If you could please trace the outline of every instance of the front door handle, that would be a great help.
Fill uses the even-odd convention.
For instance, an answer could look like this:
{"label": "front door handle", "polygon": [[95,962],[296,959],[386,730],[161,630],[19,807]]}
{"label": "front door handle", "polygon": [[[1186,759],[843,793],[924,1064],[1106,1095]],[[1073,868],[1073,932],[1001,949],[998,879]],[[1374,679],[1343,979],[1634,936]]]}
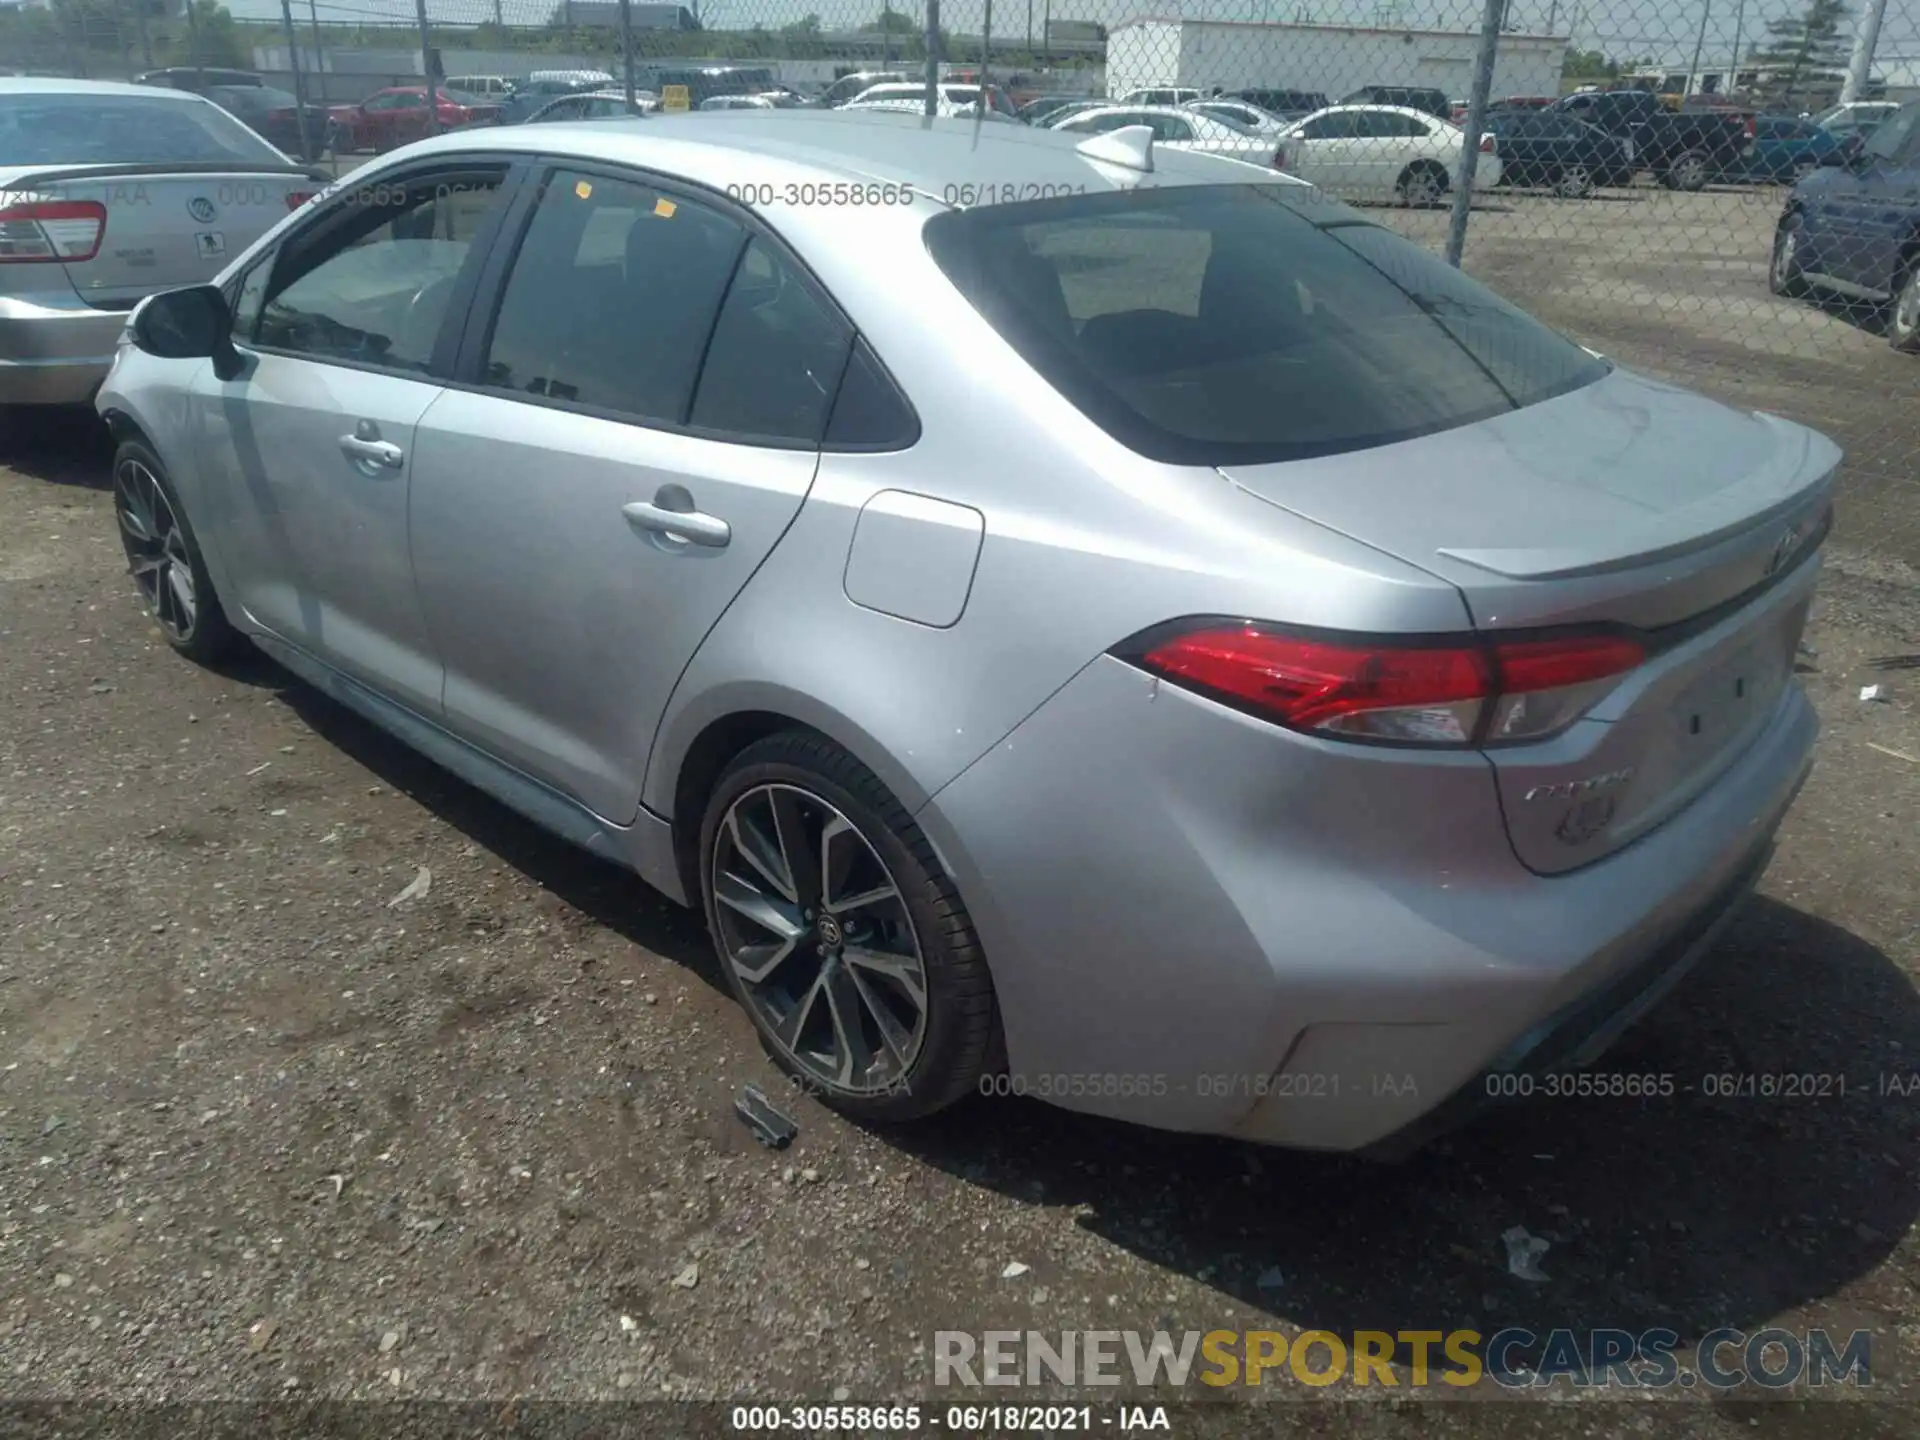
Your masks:
{"label": "front door handle", "polygon": [[[724,548],[731,539],[730,525],[725,520],[691,509],[691,500],[682,487],[663,487],[653,503],[636,501],[622,506],[622,514],[633,527],[666,537],[671,541],[709,548]],[[688,505],[686,509],[672,508],[657,501],[679,500]]]}
{"label": "front door handle", "polygon": [[340,436],[339,444],[342,451],[356,461],[392,469],[401,468],[405,454],[400,447],[390,442],[356,435]]}

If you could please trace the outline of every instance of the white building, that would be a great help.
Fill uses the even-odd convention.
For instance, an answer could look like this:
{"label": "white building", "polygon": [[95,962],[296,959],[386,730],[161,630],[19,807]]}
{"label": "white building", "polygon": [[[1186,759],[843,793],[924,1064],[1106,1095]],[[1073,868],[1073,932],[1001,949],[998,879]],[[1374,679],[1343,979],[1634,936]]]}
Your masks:
{"label": "white building", "polygon": [[[1279,88],[1321,92],[1334,101],[1366,85],[1387,85],[1442,89],[1451,99],[1466,100],[1471,87],[1478,34],[1397,28],[1366,28],[1313,24],[1266,24],[1168,18],[1137,18],[1110,28],[1107,55],[1108,94],[1117,97],[1142,87],[1187,86],[1206,89]],[[1497,50],[1492,97],[1558,95],[1569,38],[1503,33]]]}

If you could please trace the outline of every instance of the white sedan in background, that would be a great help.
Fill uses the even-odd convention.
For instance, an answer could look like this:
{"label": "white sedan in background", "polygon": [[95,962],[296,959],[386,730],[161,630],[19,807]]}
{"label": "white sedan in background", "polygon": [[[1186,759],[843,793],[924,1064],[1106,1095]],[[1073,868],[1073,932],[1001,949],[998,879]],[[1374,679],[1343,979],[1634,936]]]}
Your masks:
{"label": "white sedan in background", "polygon": [[[1460,128],[1421,111],[1399,106],[1345,105],[1326,108],[1302,119],[1280,136],[1278,166],[1343,199],[1390,200],[1417,207],[1438,203],[1458,185],[1465,135]],[[1499,182],[1501,165],[1491,133],[1482,137],[1474,188],[1487,190]]]}
{"label": "white sedan in background", "polygon": [[1278,135],[1263,136],[1212,116],[1177,107],[1115,105],[1077,111],[1049,128],[1066,133],[1095,134],[1144,125],[1153,131],[1154,143],[1269,166],[1277,165]]}
{"label": "white sedan in background", "polygon": [[[858,111],[871,110],[887,110],[924,114],[928,88],[922,83],[889,82],[872,86],[839,108]],[[981,88],[975,84],[941,83],[936,94],[936,116],[941,117],[977,117],[981,104]],[[1017,118],[1008,110],[1003,111],[1000,106],[1005,100],[996,87],[990,87],[985,119],[1013,121]]]}
{"label": "white sedan in background", "polygon": [[1179,107],[1239,127],[1257,135],[1277,137],[1294,126],[1300,117],[1297,113],[1293,118],[1284,118],[1245,101],[1239,100],[1212,99],[1189,102]]}

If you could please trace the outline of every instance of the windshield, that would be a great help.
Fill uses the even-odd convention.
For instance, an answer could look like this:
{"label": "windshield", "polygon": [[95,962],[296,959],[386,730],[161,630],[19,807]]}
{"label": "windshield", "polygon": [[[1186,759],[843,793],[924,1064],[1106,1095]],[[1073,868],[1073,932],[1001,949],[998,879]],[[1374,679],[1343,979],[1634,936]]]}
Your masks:
{"label": "windshield", "polygon": [[1424,250],[1307,188],[1266,184],[1171,188],[973,208],[939,215],[925,226],[930,253],[961,293],[1060,393],[1108,433],[1147,457],[1184,465],[1250,464],[1313,457],[1392,443],[1532,405],[1599,379],[1609,367]]}
{"label": "windshield", "polygon": [[286,165],[286,158],[238,120],[211,103],[159,97],[62,94],[0,95],[0,165],[93,164],[148,164],[152,163]]}

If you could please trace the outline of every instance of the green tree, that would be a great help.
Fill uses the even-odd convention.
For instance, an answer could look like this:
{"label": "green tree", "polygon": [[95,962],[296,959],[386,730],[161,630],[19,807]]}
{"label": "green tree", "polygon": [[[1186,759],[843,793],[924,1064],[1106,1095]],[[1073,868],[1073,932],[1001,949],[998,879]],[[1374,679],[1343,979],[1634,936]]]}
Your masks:
{"label": "green tree", "polygon": [[1790,100],[1797,89],[1836,77],[1844,68],[1850,41],[1841,35],[1841,26],[1849,12],[1843,0],[1810,0],[1804,13],[1767,22],[1767,41],[1748,58],[1760,64],[1783,67],[1784,73],[1777,82],[1784,91],[1783,100]]}
{"label": "green tree", "polygon": [[780,33],[794,38],[818,39],[822,31],[822,24],[818,13],[809,13],[799,20],[780,27]]}
{"label": "green tree", "polygon": [[884,8],[876,20],[858,27],[862,33],[874,33],[919,34],[922,28],[921,23],[910,16],[890,8]]}
{"label": "green tree", "polygon": [[1617,78],[1622,72],[1622,63],[1597,50],[1569,51],[1563,66],[1563,78],[1586,80],[1610,79]]}

